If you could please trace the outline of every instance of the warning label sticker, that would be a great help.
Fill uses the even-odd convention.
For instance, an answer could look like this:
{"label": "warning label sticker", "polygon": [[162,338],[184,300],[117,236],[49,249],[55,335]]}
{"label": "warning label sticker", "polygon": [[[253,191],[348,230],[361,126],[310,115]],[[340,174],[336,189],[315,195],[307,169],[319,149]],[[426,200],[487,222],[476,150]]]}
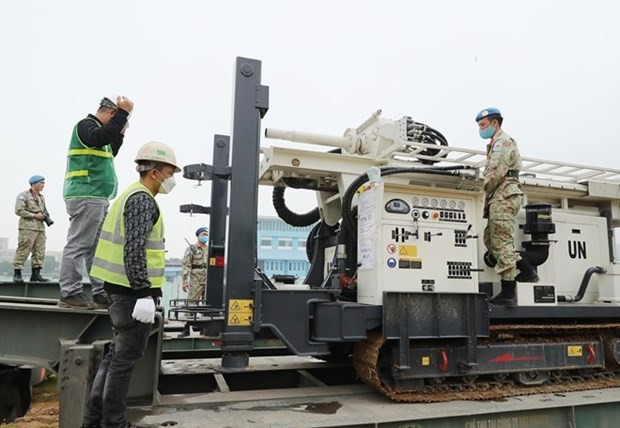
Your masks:
{"label": "warning label sticker", "polygon": [[229,312],[247,312],[251,313],[253,310],[253,299],[230,299],[229,302]]}
{"label": "warning label sticker", "polygon": [[417,246],[411,245],[399,245],[398,254],[402,257],[417,257]]}
{"label": "warning label sticker", "polygon": [[228,325],[239,326],[252,326],[252,314],[236,313],[229,312],[228,317]]}
{"label": "warning label sticker", "polygon": [[252,326],[253,309],[253,305],[254,301],[251,299],[231,299],[228,303],[228,325],[239,326]]}

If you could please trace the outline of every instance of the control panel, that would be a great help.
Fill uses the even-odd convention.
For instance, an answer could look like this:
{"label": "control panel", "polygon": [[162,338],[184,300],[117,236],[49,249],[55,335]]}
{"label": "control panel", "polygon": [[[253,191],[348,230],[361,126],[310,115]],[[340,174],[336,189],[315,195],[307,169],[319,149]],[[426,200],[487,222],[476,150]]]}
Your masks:
{"label": "control panel", "polygon": [[477,246],[475,206],[477,200],[475,194],[459,191],[433,189],[401,186],[391,188],[389,184],[382,183],[378,185],[368,186],[358,195],[358,261],[360,265],[358,272],[358,300],[364,303],[381,304],[383,291],[432,292],[477,292]]}

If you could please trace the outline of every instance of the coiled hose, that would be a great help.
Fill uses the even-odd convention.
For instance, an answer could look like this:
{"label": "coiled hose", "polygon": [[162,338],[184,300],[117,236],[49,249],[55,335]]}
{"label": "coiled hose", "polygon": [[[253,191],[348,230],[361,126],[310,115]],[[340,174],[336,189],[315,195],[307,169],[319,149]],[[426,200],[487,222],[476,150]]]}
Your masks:
{"label": "coiled hose", "polygon": [[292,211],[287,207],[284,199],[285,187],[274,187],[272,194],[272,203],[279,217],[289,225],[297,227],[302,227],[311,225],[315,223],[320,219],[320,215],[318,207],[304,214],[299,214]]}

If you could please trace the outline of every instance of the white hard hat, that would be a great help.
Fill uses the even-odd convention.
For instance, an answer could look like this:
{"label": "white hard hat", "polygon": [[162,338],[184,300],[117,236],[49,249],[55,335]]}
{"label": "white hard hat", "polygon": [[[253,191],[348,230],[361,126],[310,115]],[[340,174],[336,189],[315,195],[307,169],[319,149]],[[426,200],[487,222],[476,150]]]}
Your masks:
{"label": "white hard hat", "polygon": [[135,159],[136,164],[140,161],[150,161],[168,164],[174,167],[176,174],[182,170],[177,165],[176,157],[172,148],[167,145],[160,142],[146,142],[139,150]]}

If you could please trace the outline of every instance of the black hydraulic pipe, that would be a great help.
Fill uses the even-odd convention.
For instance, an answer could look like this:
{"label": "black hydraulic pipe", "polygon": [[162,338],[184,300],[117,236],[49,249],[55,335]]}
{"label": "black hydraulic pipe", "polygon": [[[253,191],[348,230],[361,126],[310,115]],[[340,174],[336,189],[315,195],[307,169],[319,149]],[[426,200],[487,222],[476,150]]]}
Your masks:
{"label": "black hydraulic pipe", "polygon": [[318,207],[312,210],[303,214],[299,214],[292,211],[286,206],[284,195],[286,188],[284,187],[274,187],[272,194],[272,202],[278,216],[289,225],[296,227],[305,227],[313,224],[320,220],[320,213]]}
{"label": "black hydraulic pipe", "polygon": [[584,274],[580,287],[576,296],[566,295],[568,296],[558,296],[557,298],[558,302],[579,302],[584,296],[590,281],[591,277],[594,273],[601,274],[606,273],[606,269],[597,265],[592,267],[588,268]]}
{"label": "black hydraulic pipe", "polygon": [[[350,185],[343,196],[342,201],[342,217],[343,223],[352,236],[357,237],[357,232],[355,222],[352,212],[352,201],[356,191],[360,186],[369,180],[366,172],[355,179]],[[468,169],[472,167],[459,165],[460,166],[452,166],[425,168],[411,168],[389,167],[381,169],[381,176],[385,176],[397,174],[414,173],[428,174],[445,175],[459,170]]]}

